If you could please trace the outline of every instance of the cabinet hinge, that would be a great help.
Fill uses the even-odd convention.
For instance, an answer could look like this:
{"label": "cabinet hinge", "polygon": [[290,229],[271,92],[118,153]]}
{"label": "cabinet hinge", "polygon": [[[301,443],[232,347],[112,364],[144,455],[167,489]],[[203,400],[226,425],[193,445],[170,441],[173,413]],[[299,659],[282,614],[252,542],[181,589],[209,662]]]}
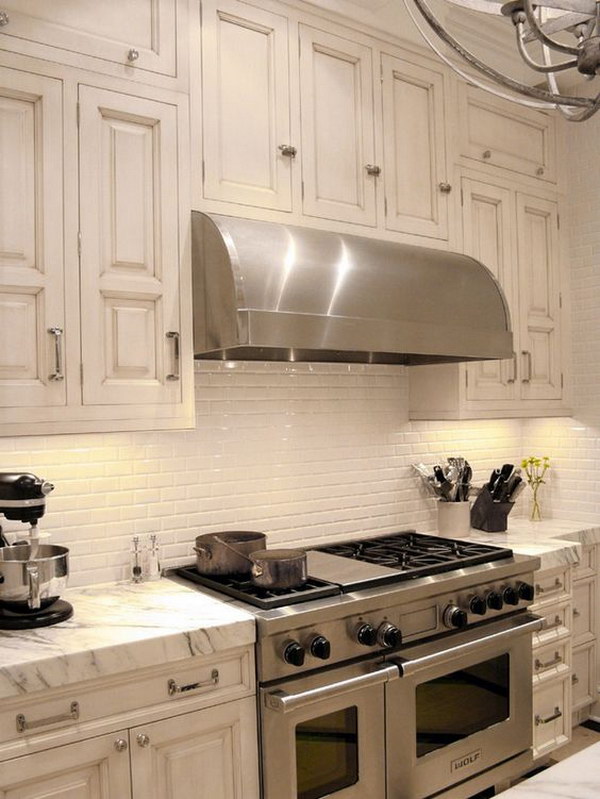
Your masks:
{"label": "cabinet hinge", "polygon": [[80,104],[81,103],[77,102],[76,107],[76,122],[78,129],[80,126]]}
{"label": "cabinet hinge", "polygon": [[382,84],[384,81],[384,76],[383,65],[384,64],[380,63],[380,80]]}
{"label": "cabinet hinge", "polygon": [[77,238],[78,243],[77,246],[78,252],[78,256],[81,257],[82,249],[82,240],[81,231],[78,231]]}
{"label": "cabinet hinge", "polygon": [[561,389],[564,389],[564,375],[565,374],[561,373]]}
{"label": "cabinet hinge", "polygon": [[467,368],[465,366],[465,387],[468,388],[469,382],[469,373]]}
{"label": "cabinet hinge", "polygon": [[384,199],[384,213],[386,217],[388,214],[388,201],[386,196]]}
{"label": "cabinet hinge", "polygon": [[80,363],[80,384],[83,385],[84,379],[84,370],[83,363]]}
{"label": "cabinet hinge", "polygon": [[460,193],[461,202],[461,206],[464,206],[464,193],[462,187]]}
{"label": "cabinet hinge", "polygon": [[560,214],[557,214],[557,229],[561,230],[560,229]]}
{"label": "cabinet hinge", "polygon": [[304,181],[302,181],[301,184],[301,192],[302,200],[304,200],[305,194],[305,188]]}
{"label": "cabinet hinge", "polygon": [[559,296],[559,309],[562,309],[562,294],[560,291]]}
{"label": "cabinet hinge", "polygon": [[202,182],[205,183],[205,162],[206,161],[202,160]]}

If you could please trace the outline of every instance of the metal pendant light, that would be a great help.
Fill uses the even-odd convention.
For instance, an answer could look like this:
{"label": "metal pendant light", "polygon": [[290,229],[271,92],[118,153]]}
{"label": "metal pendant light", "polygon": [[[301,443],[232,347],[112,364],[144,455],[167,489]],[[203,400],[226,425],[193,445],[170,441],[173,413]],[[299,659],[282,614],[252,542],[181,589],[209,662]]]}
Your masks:
{"label": "metal pendant light", "polygon": [[[547,88],[525,84],[487,64],[461,44],[442,24],[425,0],[403,0],[408,12],[422,36],[439,57],[463,78],[490,93],[530,107],[545,109],[559,109],[569,121],[582,121],[590,118],[600,107],[600,91],[594,98],[560,93],[556,74],[572,70],[584,79],[593,80],[600,71],[600,3],[593,0],[543,0],[534,4],[531,0],[513,0],[503,3],[492,0],[444,0],[476,14],[489,14],[506,17],[514,26],[516,37],[516,51],[524,63],[539,77],[545,77]],[[434,33],[469,65],[483,75],[481,80],[464,71],[445,54],[424,27],[423,18]],[[537,48],[537,59],[531,52],[532,45]],[[415,13],[415,7],[421,18]]]}

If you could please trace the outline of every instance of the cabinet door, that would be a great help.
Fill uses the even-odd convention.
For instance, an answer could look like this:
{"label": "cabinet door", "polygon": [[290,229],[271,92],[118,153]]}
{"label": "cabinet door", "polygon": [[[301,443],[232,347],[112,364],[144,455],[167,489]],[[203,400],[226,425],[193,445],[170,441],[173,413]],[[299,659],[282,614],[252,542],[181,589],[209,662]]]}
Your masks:
{"label": "cabinet door", "polygon": [[128,749],[117,750],[116,742],[127,743],[127,731],[123,731],[13,759],[0,764],[0,799],[129,799],[131,792]]}
{"label": "cabinet door", "polygon": [[80,85],[80,196],[83,404],[88,405],[142,403],[177,403],[181,398],[179,351],[180,300],[179,289],[177,113],[175,106]]}
{"label": "cabinet door", "polygon": [[560,399],[562,393],[560,319],[560,288],[557,208],[555,203],[517,192],[517,220],[520,321],[521,395],[523,399],[541,400],[548,399]]}
{"label": "cabinet door", "polygon": [[[514,334],[518,337],[518,311],[515,296],[515,250],[513,242],[514,218],[513,194],[507,189],[463,177],[461,186],[462,198],[464,252],[480,261],[491,271],[502,287],[510,306]],[[515,359],[507,361],[488,361],[476,362],[467,365],[467,400],[513,400],[516,396]]]}
{"label": "cabinet door", "polygon": [[444,98],[444,74],[383,54],[382,62],[384,137],[384,178],[386,199],[386,229],[443,239],[448,239],[448,190],[445,153]]}
{"label": "cabinet door", "polygon": [[133,790],[134,796],[150,799],[258,799],[258,752],[256,738],[255,699],[249,698],[135,728],[130,731]]}
{"label": "cabinet door", "polygon": [[62,85],[61,81],[0,67],[0,268],[0,407],[24,407],[64,405],[66,400],[62,341],[65,330],[64,301],[62,109]]}
{"label": "cabinet door", "polygon": [[[12,50],[20,50],[20,42],[47,45],[101,60],[133,65],[137,68],[172,75],[176,73],[176,0],[104,0],[100,3],[95,0],[21,0],[2,0],[1,10],[7,14],[9,22],[0,29],[0,45]],[[136,60],[131,61],[128,56],[132,48],[138,52]]]}
{"label": "cabinet door", "polygon": [[367,46],[302,25],[300,29],[300,60],[302,135],[303,209],[306,215],[372,226],[376,225],[376,176],[368,173],[367,165],[375,166],[372,50]]}
{"label": "cabinet door", "polygon": [[290,122],[288,24],[285,17],[228,0],[205,0],[202,4],[204,139],[204,197],[283,211],[291,211],[291,192],[292,156],[284,154],[280,148],[290,145]]}

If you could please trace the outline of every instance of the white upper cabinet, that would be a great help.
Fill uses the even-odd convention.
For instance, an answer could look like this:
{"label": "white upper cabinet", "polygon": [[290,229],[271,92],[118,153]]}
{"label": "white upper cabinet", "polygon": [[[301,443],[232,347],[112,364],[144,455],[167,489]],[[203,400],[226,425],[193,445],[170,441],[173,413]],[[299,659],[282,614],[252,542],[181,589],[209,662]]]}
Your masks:
{"label": "white upper cabinet", "polygon": [[66,399],[64,351],[63,342],[65,334],[63,223],[62,87],[61,81],[0,67],[0,407],[16,406],[24,407],[65,405]]}
{"label": "white upper cabinet", "polygon": [[6,15],[7,21],[0,29],[0,47],[45,57],[44,48],[53,47],[70,53],[95,58],[99,63],[104,61],[133,66],[137,69],[174,76],[176,71],[176,0],[64,0],[2,0],[0,8]]}
{"label": "white upper cabinet", "polygon": [[204,194],[206,198],[289,212],[292,206],[292,168],[295,149],[290,139],[290,108],[288,22],[285,17],[236,2],[205,0],[202,5],[203,135]]}
{"label": "white upper cabinet", "polygon": [[[480,261],[491,271],[502,287],[509,304],[513,325],[518,321],[517,297],[515,283],[517,276],[514,266],[515,253],[514,230],[514,196],[508,189],[464,177],[461,184],[462,195],[464,252]],[[466,392],[467,400],[513,400],[516,396],[515,359],[507,361],[481,361],[466,365],[467,381]]]}
{"label": "white upper cabinet", "polygon": [[375,159],[372,49],[362,44],[300,24],[300,90],[301,94],[303,209],[305,215],[372,226],[376,225],[376,186],[379,169]]}
{"label": "white upper cabinet", "polygon": [[517,229],[520,284],[520,344],[522,397],[526,400],[553,400],[562,396],[560,316],[559,254],[557,208],[555,203],[518,192],[516,197],[517,209]]}
{"label": "white upper cabinet", "polygon": [[177,110],[176,106],[81,85],[79,92],[80,112],[80,200],[83,391],[83,404],[175,403],[181,400],[178,213]]}
{"label": "white upper cabinet", "polygon": [[551,182],[556,182],[556,144],[555,119],[550,115],[521,107],[513,103],[493,98],[484,92],[460,82],[459,94],[460,155],[481,163],[511,170],[525,176]]}
{"label": "white upper cabinet", "polygon": [[384,54],[381,61],[382,73],[384,141],[384,166],[383,173],[386,201],[386,229],[443,239],[448,239],[448,205],[451,186],[448,182],[446,170],[444,104],[445,90],[443,73]]}

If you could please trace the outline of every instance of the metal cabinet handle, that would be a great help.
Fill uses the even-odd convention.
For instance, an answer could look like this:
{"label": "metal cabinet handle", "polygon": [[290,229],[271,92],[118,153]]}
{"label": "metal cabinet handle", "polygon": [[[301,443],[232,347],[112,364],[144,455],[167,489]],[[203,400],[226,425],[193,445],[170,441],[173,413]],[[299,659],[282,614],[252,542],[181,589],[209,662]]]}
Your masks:
{"label": "metal cabinet handle", "polygon": [[548,624],[545,619],[542,627],[542,631],[554,629],[559,628],[562,624],[562,620],[560,616],[556,614],[554,622]]}
{"label": "metal cabinet handle", "polygon": [[210,686],[216,686],[219,682],[219,673],[218,669],[213,669],[209,680],[197,682],[185,685],[178,685],[174,679],[169,679],[167,684],[169,696],[174,696]]}
{"label": "metal cabinet handle", "polygon": [[115,740],[114,744],[114,748],[115,748],[117,752],[122,752],[127,750],[128,748],[128,744],[126,740],[122,738],[119,738]]}
{"label": "metal cabinet handle", "polygon": [[537,714],[536,713],[535,720],[535,725],[538,726],[542,725],[547,724],[559,718],[563,715],[561,711],[558,706],[555,706],[553,714],[549,716],[544,718]]}
{"label": "metal cabinet handle", "polygon": [[522,355],[526,356],[527,364],[527,376],[522,378],[522,383],[529,383],[531,379],[532,375],[532,355],[530,351],[522,351]]}
{"label": "metal cabinet handle", "polygon": [[327,699],[331,699],[361,689],[385,683],[397,678],[399,674],[397,665],[388,665],[375,671],[325,686],[311,689],[295,694],[288,694],[284,691],[276,691],[265,695],[264,699],[266,707],[271,710],[283,713],[287,713],[303,708],[308,705]]}
{"label": "metal cabinet handle", "polygon": [[563,589],[563,585],[557,577],[555,582],[551,588],[544,588],[540,585],[536,583],[535,589],[537,594],[551,594],[559,592]]}
{"label": "metal cabinet handle", "polygon": [[537,168],[536,173],[537,176],[543,176],[545,172],[544,167],[541,167],[541,166]]}
{"label": "metal cabinet handle", "polygon": [[282,155],[291,158],[295,158],[297,154],[297,150],[294,146],[288,145],[280,145],[278,148]]}
{"label": "metal cabinet handle", "polygon": [[507,379],[506,383],[515,383],[517,376],[517,353],[513,351],[512,358],[512,370],[511,377]]}
{"label": "metal cabinet handle", "polygon": [[128,51],[127,56],[127,58],[129,62],[134,62],[139,59],[139,52],[136,48],[132,48]]}
{"label": "metal cabinet handle", "polygon": [[382,172],[381,166],[371,164],[367,164],[365,167],[368,175],[376,177],[380,176]]}
{"label": "metal cabinet handle", "polygon": [[536,671],[543,670],[550,668],[561,663],[562,663],[562,658],[557,650],[554,656],[554,658],[548,661],[543,662],[538,659],[536,659],[534,663]]}
{"label": "metal cabinet handle", "polygon": [[174,344],[174,371],[166,376],[166,379],[170,381],[176,381],[180,380],[180,334],[176,331],[170,331],[166,333],[166,339],[172,339]]}
{"label": "metal cabinet handle", "polygon": [[9,24],[9,17],[7,13],[3,11],[0,11],[0,28]]}
{"label": "metal cabinet handle", "polygon": [[441,193],[447,194],[451,193],[452,189],[452,185],[450,183],[446,182],[440,182],[439,185],[439,189]]}
{"label": "metal cabinet handle", "polygon": [[491,158],[492,154],[491,150],[487,149],[489,150],[485,150],[482,154],[482,158],[486,160],[488,160]]}
{"label": "metal cabinet handle", "polygon": [[573,608],[573,617],[576,618],[580,617],[581,616],[581,612],[576,608]]}
{"label": "metal cabinet handle", "polygon": [[58,327],[48,328],[48,333],[54,337],[55,351],[55,371],[49,375],[49,380],[55,382],[62,381],[64,378],[62,363],[62,343],[63,329]]}
{"label": "metal cabinet handle", "polygon": [[23,713],[16,716],[16,728],[19,733],[29,730],[58,723],[63,721],[78,720],[79,716],[79,703],[75,701],[70,704],[70,710],[66,713],[48,717],[34,721],[28,721]]}
{"label": "metal cabinet handle", "polygon": [[576,685],[579,683],[579,679],[577,675],[575,674],[573,674],[571,679],[572,685]]}
{"label": "metal cabinet handle", "polygon": [[136,741],[140,747],[145,748],[150,745],[150,740],[149,736],[143,733],[139,733],[136,737]]}

